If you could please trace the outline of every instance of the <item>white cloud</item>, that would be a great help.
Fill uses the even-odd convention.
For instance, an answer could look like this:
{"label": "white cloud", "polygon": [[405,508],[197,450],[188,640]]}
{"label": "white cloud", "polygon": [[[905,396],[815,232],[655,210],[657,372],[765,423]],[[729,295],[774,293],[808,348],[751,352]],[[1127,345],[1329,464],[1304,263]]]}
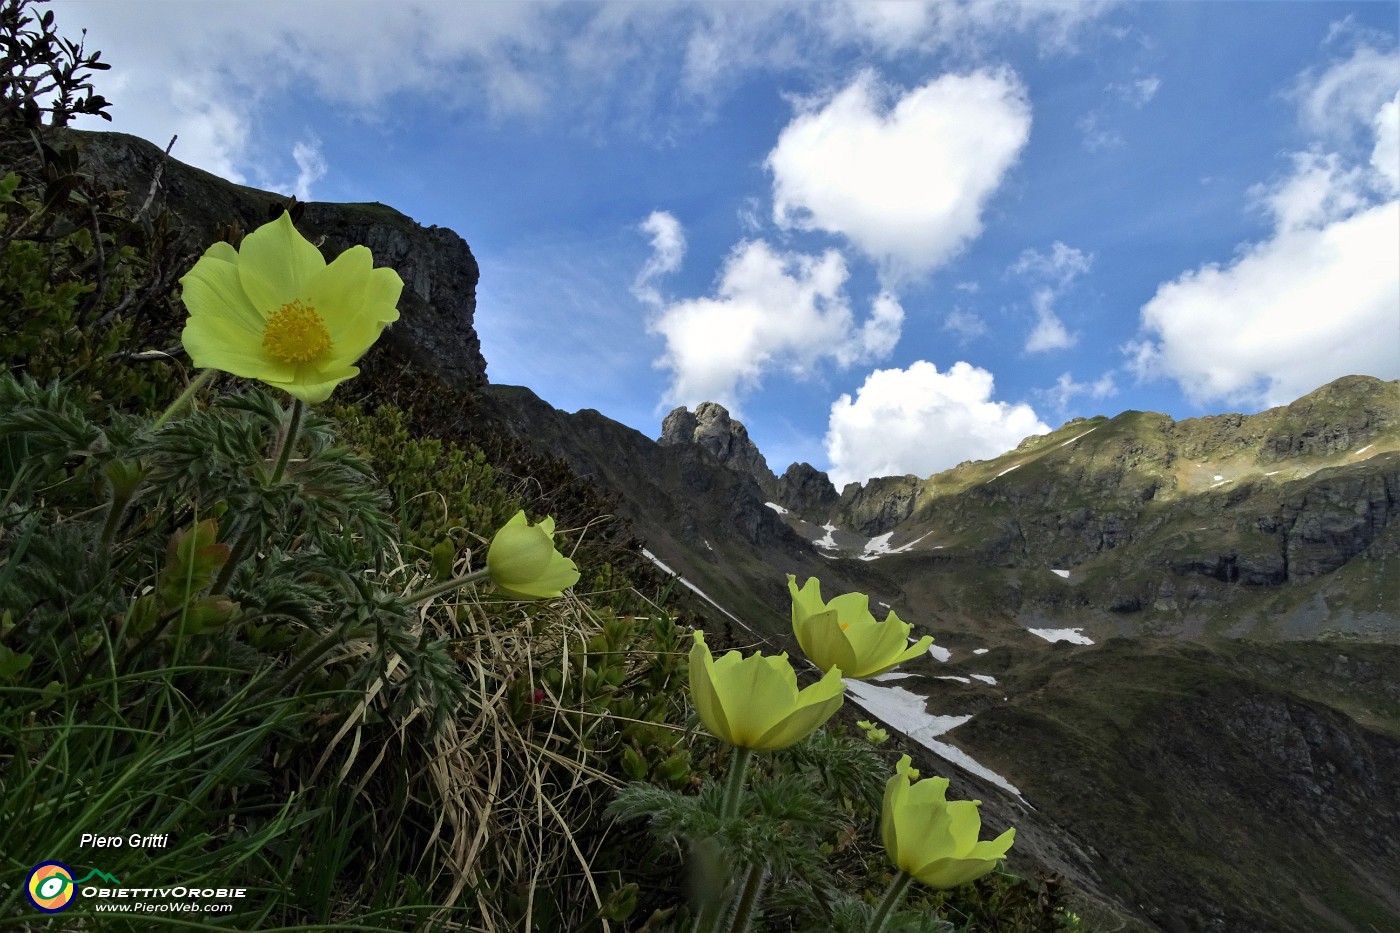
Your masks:
{"label": "white cloud", "polygon": [[1119,132],[1105,125],[1104,115],[1098,110],[1084,114],[1076,122],[1076,128],[1080,131],[1082,144],[1087,152],[1096,153],[1124,146],[1126,142]]}
{"label": "white cloud", "polygon": [[1371,164],[1390,192],[1400,194],[1400,91],[1396,96],[1382,107],[1377,114],[1374,125],[1376,140],[1370,159]]}
{"label": "white cloud", "polygon": [[293,158],[298,168],[298,175],[292,187],[296,198],[301,201],[311,201],[311,185],[325,175],[328,167],[320,148],[320,142],[314,138],[308,141],[300,141],[293,145]]}
{"label": "white cloud", "polygon": [[783,131],[765,163],[773,175],[774,221],[782,227],[839,233],[880,264],[888,280],[923,274],[947,262],[982,231],[981,212],[1028,140],[1031,117],[1023,86],[1010,71],[983,71],[962,75],[945,75],[897,97],[870,71],[861,72],[851,84],[823,102],[806,102]]}
{"label": "white cloud", "polygon": [[1201,404],[1218,400],[1263,406],[1284,404],[1343,374],[1362,373],[1388,379],[1400,378],[1400,201],[1390,201],[1321,227],[1289,230],[1253,247],[1230,265],[1209,264],[1162,285],[1141,311],[1142,326],[1151,338],[1129,345],[1133,368],[1141,378],[1174,378],[1191,400]]}
{"label": "white cloud", "polygon": [[1050,431],[1029,405],[991,401],[994,384],[992,373],[959,360],[944,374],[932,363],[919,360],[907,368],[872,371],[854,397],[844,393],[832,405],[825,443],[833,483],[837,486],[878,476],[913,474],[925,477],[968,459],[988,459],[1013,448],[1027,436]]}
{"label": "white cloud", "polygon": [[1282,232],[1318,226],[1344,218],[1366,204],[1366,194],[1362,169],[1358,165],[1346,169],[1338,153],[1301,152],[1292,154],[1292,171],[1281,181],[1272,185],[1255,185],[1249,192],[1252,202],[1273,214],[1276,228]]}
{"label": "white cloud", "polygon": [[[550,110],[567,110],[582,136],[597,132],[600,123],[665,137],[679,121],[713,119],[721,99],[757,70],[819,69],[864,47],[904,9],[926,24],[918,42],[968,49],[972,43],[1012,31],[1035,37],[1044,48],[1068,48],[1079,28],[1102,13],[1104,3],[976,2],[885,6],[860,0],[843,7],[829,4],[474,3],[466,16],[459,4],[414,0],[377,5],[370,16],[346,16],[342,0],[311,0],[259,6],[254,16],[243,5],[67,0],[58,14],[64,33],[89,28],[88,44],[123,73],[124,89],[113,97],[115,128],[164,144],[173,132],[181,134],[181,158],[227,177],[287,174],[287,152],[275,143],[269,152],[247,131],[290,93],[371,123],[396,120],[396,103],[408,97],[431,100],[447,120],[463,113],[501,118],[528,117]],[[200,94],[178,104],[178,83],[198,87]]]}
{"label": "white cloud", "polygon": [[1105,89],[1115,94],[1126,103],[1135,108],[1141,108],[1153,99],[1161,86],[1161,79],[1155,76],[1145,78],[1127,82],[1111,84]]}
{"label": "white cloud", "polygon": [[1400,85],[1400,53],[1380,51],[1362,44],[1346,59],[1335,63],[1320,73],[1311,70],[1301,75],[1292,92],[1299,104],[1300,118],[1305,130],[1331,143],[1347,140],[1357,133],[1370,131],[1377,112]]}
{"label": "white cloud", "polygon": [[1055,386],[1046,390],[1038,390],[1036,394],[1049,400],[1060,415],[1064,415],[1075,398],[1086,395],[1094,399],[1102,399],[1116,394],[1118,390],[1113,371],[1105,373],[1092,383],[1075,382],[1071,373],[1065,372],[1059,376]]}
{"label": "white cloud", "polygon": [[1092,268],[1094,256],[1055,240],[1049,252],[1043,253],[1033,249],[1025,249],[1008,271],[1014,274],[1048,280],[1058,289],[1065,289],[1079,276],[1086,273]]}
{"label": "white cloud", "polygon": [[882,292],[873,300],[871,316],[858,327],[844,287],[848,274],[842,254],[830,249],[820,256],[778,252],[762,239],[736,244],[721,270],[714,296],[678,301],[665,305],[648,327],[665,338],[667,350],[655,365],[672,370],[672,383],[666,395],[666,404],[693,405],[703,401],[717,401],[738,412],[742,398],[760,385],[765,375],[777,369],[797,378],[809,378],[824,359],[843,367],[887,356],[898,341],[904,313],[894,295]]}
{"label": "white cloud", "polygon": [[[1341,375],[1360,373],[1388,379],[1400,377],[1400,208],[1396,180],[1386,162],[1394,145],[1400,58],[1362,46],[1349,58],[1318,74],[1306,73],[1295,88],[1303,123],[1321,136],[1313,150],[1291,154],[1291,172],[1278,182],[1251,189],[1254,202],[1273,214],[1275,231],[1270,239],[1243,247],[1229,264],[1210,263],[1161,285],[1141,311],[1142,338],[1123,347],[1138,378],[1174,378],[1192,401],[1262,406],[1283,404]],[[1374,134],[1360,153],[1348,136],[1360,126]],[[1335,143],[1341,151],[1324,151],[1327,143]]]}
{"label": "white cloud", "polygon": [[976,313],[956,308],[945,316],[943,329],[957,335],[960,343],[964,344],[986,333],[987,325]]}
{"label": "white cloud", "polygon": [[1077,343],[1077,336],[1070,333],[1055,312],[1054,307],[1059,298],[1069,290],[1075,280],[1092,268],[1093,256],[1056,240],[1049,252],[1042,253],[1033,249],[1026,249],[1008,271],[1026,278],[1030,281],[1043,283],[1033,290],[1031,298],[1036,317],[1036,324],[1026,341],[1024,348],[1026,352],[1035,353],[1067,348]]}
{"label": "white cloud", "polygon": [[1036,314],[1036,324],[1026,341],[1024,348],[1026,352],[1033,353],[1063,349],[1073,346],[1077,341],[1077,337],[1069,332],[1053,309],[1056,292],[1047,286],[1035,290],[1032,296],[1032,304]]}
{"label": "white cloud", "polygon": [[961,50],[974,49],[990,36],[1021,32],[1035,38],[1042,52],[1071,51],[1079,29],[1112,6],[1112,0],[921,0],[845,0],[841,3],[821,5],[827,31],[835,38],[874,46],[890,53],[918,49],[927,51],[950,46]]}
{"label": "white cloud", "polygon": [[639,227],[640,231],[649,234],[653,253],[637,276],[632,287],[632,294],[647,304],[660,307],[664,300],[652,282],[659,277],[679,269],[686,250],[686,239],[682,225],[671,213],[663,211],[653,211]]}

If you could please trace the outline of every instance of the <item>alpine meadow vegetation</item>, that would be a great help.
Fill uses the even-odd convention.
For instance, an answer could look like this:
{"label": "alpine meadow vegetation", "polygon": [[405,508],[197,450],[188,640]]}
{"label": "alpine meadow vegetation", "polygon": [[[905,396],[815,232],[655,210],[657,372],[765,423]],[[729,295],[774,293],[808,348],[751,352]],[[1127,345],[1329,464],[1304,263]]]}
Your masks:
{"label": "alpine meadow vegetation", "polygon": [[[607,501],[556,463],[531,458],[438,416],[471,403],[396,370],[371,348],[396,319],[402,280],[361,246],[327,257],[298,228],[300,205],[270,196],[267,222],[245,233],[232,217],[218,243],[191,244],[176,216],[145,193],[104,186],[60,129],[75,115],[110,117],[92,79],[109,66],[81,43],[62,38],[42,0],[2,0],[0,31],[7,71],[0,78],[0,447],[0,929],[71,930],[643,931],[1081,931],[1055,878],[1020,878],[1003,864],[1013,832],[981,842],[975,803],[945,800],[946,779],[919,781],[877,724],[839,718],[844,676],[872,676],[924,651],[897,617],[876,623],[860,593],[822,602],[817,582],[792,590],[795,634],[827,675],[803,688],[786,656],[715,656],[667,581],[652,571]],[[27,877],[46,859],[101,871],[125,888],[245,889],[229,914],[109,913],[81,893],[59,913],[45,914]],[[164,846],[81,849],[83,833],[163,837]]]}

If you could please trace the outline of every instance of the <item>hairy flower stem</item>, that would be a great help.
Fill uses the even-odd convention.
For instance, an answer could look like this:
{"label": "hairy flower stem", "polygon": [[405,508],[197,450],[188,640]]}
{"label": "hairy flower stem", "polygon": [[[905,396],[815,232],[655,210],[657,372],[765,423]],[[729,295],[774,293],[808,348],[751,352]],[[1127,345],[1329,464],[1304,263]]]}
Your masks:
{"label": "hairy flower stem", "polygon": [[766,864],[756,864],[750,867],[732,917],[729,929],[731,933],[748,933],[756,913],[757,906],[761,899],[764,887],[768,877],[768,870]]}
{"label": "hairy flower stem", "polygon": [[902,899],[909,884],[913,879],[912,875],[901,869],[891,883],[878,906],[870,928],[870,933],[884,933],[888,926],[890,920]]}
{"label": "hairy flower stem", "polygon": [[302,676],[310,667],[336,646],[345,640],[345,633],[337,628],[324,636],[322,640],[309,649],[287,670],[278,683],[255,698],[257,702],[276,696]]}
{"label": "hairy flower stem", "polygon": [[404,599],[405,604],[412,605],[442,594],[454,591],[468,584],[487,578],[489,574],[489,569],[483,568],[429,586],[412,594],[406,595]]}
{"label": "hairy flower stem", "polygon": [[[268,486],[274,486],[281,482],[299,431],[305,406],[301,399],[294,399],[285,428],[280,434],[273,452],[274,470],[268,482]],[[255,525],[250,523],[237,538],[230,552],[229,558],[222,568],[211,590],[211,595],[221,595],[225,592],[234,572],[245,556],[250,546]]]}
{"label": "hairy flower stem", "polygon": [[752,753],[751,749],[735,746],[726,780],[726,785],[721,814],[721,820],[730,820],[737,815],[744,786],[748,763]]}
{"label": "hairy flower stem", "polygon": [[168,420],[191,400],[195,393],[213,378],[218,370],[212,369],[203,369],[182,393],[156,420],[151,426],[152,431],[159,429]]}
{"label": "hairy flower stem", "polygon": [[305,403],[298,399],[294,399],[285,431],[281,434],[274,455],[276,461],[274,471],[270,480],[270,485],[280,484],[297,437],[305,408]]}
{"label": "hairy flower stem", "polygon": [[[725,787],[720,816],[722,821],[728,821],[737,816],[744,786],[748,763],[752,755],[752,749],[735,746],[726,778]],[[706,902],[692,928],[692,933],[715,933],[721,920],[720,906],[726,901],[726,892],[722,889]]]}

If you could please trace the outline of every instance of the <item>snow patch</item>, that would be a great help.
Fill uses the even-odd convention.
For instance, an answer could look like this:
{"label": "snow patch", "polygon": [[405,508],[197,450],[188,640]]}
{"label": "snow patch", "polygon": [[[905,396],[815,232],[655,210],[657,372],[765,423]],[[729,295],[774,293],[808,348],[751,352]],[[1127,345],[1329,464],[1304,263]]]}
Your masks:
{"label": "snow patch", "polygon": [[970,684],[971,682],[967,677],[955,675],[937,675],[936,679],[955,681],[965,684]]}
{"label": "snow patch", "polygon": [[1052,573],[1053,573],[1063,578],[1068,579],[1070,575],[1070,571],[1066,569],[1052,569]]}
{"label": "snow patch", "polygon": [[1093,640],[1083,634],[1083,628],[1053,629],[1033,629],[1026,629],[1031,633],[1052,643],[1062,641],[1083,645],[1090,645],[1094,644]]}
{"label": "snow patch", "polygon": [[932,532],[927,532],[915,540],[896,548],[890,548],[890,542],[893,532],[888,532],[871,539],[867,542],[859,559],[869,561],[887,554],[897,554],[907,552]]}
{"label": "snow patch", "polygon": [[1358,456],[1371,448],[1375,444],[1369,444],[1356,452],[1352,456]]}
{"label": "snow patch", "polygon": [[990,480],[984,481],[984,485],[1018,468],[1022,465],[1018,463],[999,473]]}
{"label": "snow patch", "polygon": [[653,562],[660,570],[677,578],[680,583],[698,595],[717,609],[749,631],[754,630],[728,610],[721,606],[695,585],[688,581],[660,560],[648,550],[644,548],[642,552],[644,556]]}
{"label": "snow patch", "polygon": [[1073,443],[1090,433],[1097,430],[1097,426],[1084,433],[1062,443],[1058,446],[1064,447]]}
{"label": "snow patch", "polygon": [[870,683],[846,679],[845,683],[851,700],[884,722],[930,750],[941,758],[1020,797],[1020,791],[1005,778],[978,763],[965,752],[947,743],[935,739],[970,720],[972,716],[933,716],[927,713],[925,698],[896,686],[885,687]]}
{"label": "snow patch", "polygon": [[831,549],[837,548],[838,546],[833,537],[833,532],[838,528],[833,524],[828,524],[821,527],[826,533],[824,537],[813,542],[816,547]]}
{"label": "snow patch", "polygon": [[789,514],[789,510],[774,502],[764,502],[765,506],[773,510],[780,515],[784,515]]}
{"label": "snow patch", "polygon": [[996,685],[997,681],[993,676],[980,674],[971,674],[970,677],[974,679],[990,685]]}
{"label": "snow patch", "polygon": [[984,648],[977,648],[979,649],[974,649],[972,653],[975,655],[980,655],[988,653],[990,649]]}
{"label": "snow patch", "polygon": [[[933,643],[929,648],[929,654],[937,660],[941,662],[947,662],[951,657],[951,651],[947,648]],[[917,641],[917,639],[910,639],[911,644]]]}

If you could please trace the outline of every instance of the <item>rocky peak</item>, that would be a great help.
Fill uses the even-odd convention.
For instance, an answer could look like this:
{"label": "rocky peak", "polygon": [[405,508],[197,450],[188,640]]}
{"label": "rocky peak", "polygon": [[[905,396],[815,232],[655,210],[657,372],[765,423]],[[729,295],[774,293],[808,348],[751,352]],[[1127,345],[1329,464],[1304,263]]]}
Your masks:
{"label": "rocky peak", "polygon": [[676,408],[665,417],[658,443],[664,446],[695,444],[730,470],[752,477],[767,496],[775,496],[778,482],[762,454],[752,442],[744,425],[733,419],[723,406],[713,402],[702,402],[693,414],[684,407]]}
{"label": "rocky peak", "polygon": [[837,492],[826,473],[816,470],[809,462],[793,463],[777,481],[775,501],[811,522],[819,524],[826,520],[839,499]]}

